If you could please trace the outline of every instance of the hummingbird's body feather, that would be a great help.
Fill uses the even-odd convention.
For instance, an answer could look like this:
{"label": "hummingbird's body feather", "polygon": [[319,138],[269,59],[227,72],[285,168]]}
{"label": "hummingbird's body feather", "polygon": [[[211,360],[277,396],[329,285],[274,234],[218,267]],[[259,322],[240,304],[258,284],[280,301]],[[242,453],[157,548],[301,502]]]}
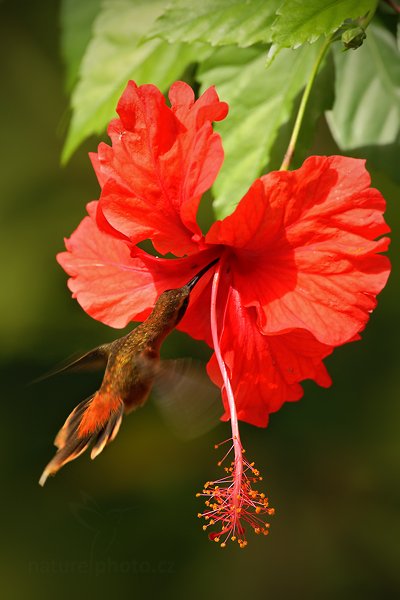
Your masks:
{"label": "hummingbird's body feather", "polygon": [[118,432],[124,412],[128,413],[143,405],[149,396],[155,378],[159,369],[161,344],[182,318],[187,307],[191,290],[200,278],[217,261],[215,260],[204,268],[188,283],[181,288],[165,291],[158,298],[152,312],[147,319],[131,332],[109,344],[105,344],[87,353],[60,369],[87,367],[92,359],[95,364],[106,361],[105,373],[99,390],[92,396],[80,403],[69,416],[55,439],[55,444],[58,449],[56,454],[45,469],[38,483],[43,486],[48,476],[54,474],[65,464],[78,457],[91,445],[91,458],[95,458],[109,442],[113,440]]}

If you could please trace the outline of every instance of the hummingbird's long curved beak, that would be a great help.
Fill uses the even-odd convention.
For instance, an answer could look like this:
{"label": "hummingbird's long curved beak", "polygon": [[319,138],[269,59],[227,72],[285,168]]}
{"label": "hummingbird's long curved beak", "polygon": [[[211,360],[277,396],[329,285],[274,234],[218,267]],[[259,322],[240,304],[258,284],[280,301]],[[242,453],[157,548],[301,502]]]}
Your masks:
{"label": "hummingbird's long curved beak", "polygon": [[214,265],[218,262],[219,258],[216,258],[206,266],[189,281],[186,285],[190,290],[191,291],[196,284],[203,275]]}

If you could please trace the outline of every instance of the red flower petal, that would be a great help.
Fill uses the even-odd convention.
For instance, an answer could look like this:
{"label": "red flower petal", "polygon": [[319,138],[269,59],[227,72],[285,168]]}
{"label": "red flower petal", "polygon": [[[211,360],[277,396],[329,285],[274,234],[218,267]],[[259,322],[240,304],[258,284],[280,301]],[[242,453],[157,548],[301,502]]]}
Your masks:
{"label": "red flower petal", "polygon": [[281,333],[295,329],[306,329],[322,343],[336,346],[348,341],[363,329],[376,303],[375,297],[385,285],[390,271],[390,264],[387,258],[376,253],[387,250],[389,241],[386,237],[374,242],[375,237],[389,230],[383,219],[384,200],[378,191],[370,188],[370,180],[363,161],[339,156],[335,157],[310,157],[298,171],[270,173],[254,183],[233,214],[224,220],[213,225],[206,237],[208,243],[222,243],[232,247],[234,256],[231,260],[235,287],[239,290],[245,306],[256,306],[258,314],[259,324],[265,334]]}
{"label": "red flower petal", "polygon": [[214,86],[208,88],[196,102],[194,93],[191,87],[182,81],[177,81],[171,87],[168,95],[171,103],[171,108],[178,118],[181,123],[188,129],[199,128],[207,122],[224,120],[228,113],[228,104],[220,101]]}
{"label": "red flower petal", "polygon": [[[257,315],[254,307],[245,308],[237,290],[231,288],[228,299],[223,330],[220,342],[222,355],[229,371],[239,419],[260,426],[267,426],[269,414],[278,410],[284,402],[298,400],[304,394],[299,382],[305,379],[314,379],[320,386],[328,387],[332,382],[321,360],[332,352],[332,347],[319,343],[310,333],[300,330],[295,330],[287,334],[271,336],[262,335],[256,326]],[[222,377],[214,354],[208,365],[208,373],[216,385],[222,386]],[[224,418],[229,419],[229,411],[225,393],[222,392],[226,411]]]}
{"label": "red flower petal", "polygon": [[[147,316],[159,294],[166,289],[176,288],[185,284],[197,272],[210,261],[210,253],[200,254],[177,260],[159,259],[148,254],[137,248],[132,248],[123,240],[99,230],[96,220],[97,202],[92,202],[87,206],[89,216],[84,218],[70,238],[65,240],[67,251],[57,255],[58,262],[71,277],[68,282],[68,286],[79,303],[88,314],[108,325],[119,328],[134,320],[142,320]],[[197,287],[201,288],[200,281]]]}
{"label": "red flower petal", "polygon": [[172,252],[177,255],[196,252],[203,236],[195,220],[201,194],[211,186],[223,161],[223,152],[220,137],[212,131],[210,118],[224,118],[223,103],[219,102],[215,92],[206,92],[197,102],[193,103],[192,90],[185,84],[179,81],[171,90],[173,108],[168,107],[161,92],[154,85],[145,85],[138,87],[131,80],[121,97],[117,109],[120,118],[111,122],[108,131],[112,141],[112,147],[100,143],[97,156],[91,156],[102,190],[100,201],[102,214],[112,227],[126,236],[135,244],[150,237],[156,249],[162,253]]}

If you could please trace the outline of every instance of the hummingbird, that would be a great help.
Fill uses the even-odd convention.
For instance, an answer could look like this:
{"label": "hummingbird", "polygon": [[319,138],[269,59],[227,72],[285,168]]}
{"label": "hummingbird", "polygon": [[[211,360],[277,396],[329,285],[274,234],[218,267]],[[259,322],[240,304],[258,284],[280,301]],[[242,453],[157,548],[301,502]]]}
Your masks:
{"label": "hummingbird", "polygon": [[160,349],[163,341],[182,319],[188,306],[191,291],[200,279],[218,260],[218,257],[202,269],[183,287],[164,291],[157,299],[154,308],[146,320],[126,335],[110,343],[99,346],[63,367],[59,371],[90,366],[105,367],[105,372],[100,388],[92,395],[77,405],[68,417],[54,441],[57,451],[42,473],[39,483],[43,487],[49,475],[53,475],[67,463],[77,458],[91,445],[91,459],[97,457],[109,442],[113,441],[119,430],[123,416],[144,405],[149,395],[158,372],[160,361]]}

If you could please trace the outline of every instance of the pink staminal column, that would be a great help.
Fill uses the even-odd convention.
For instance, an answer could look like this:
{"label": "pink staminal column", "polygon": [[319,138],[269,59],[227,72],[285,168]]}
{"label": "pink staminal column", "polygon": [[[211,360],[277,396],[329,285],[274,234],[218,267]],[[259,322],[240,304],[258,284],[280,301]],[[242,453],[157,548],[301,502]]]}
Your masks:
{"label": "pink staminal column", "polygon": [[215,446],[216,448],[228,442],[230,446],[223,459],[218,462],[218,466],[222,465],[232,452],[234,457],[229,466],[224,467],[226,475],[218,480],[205,482],[203,492],[196,495],[205,497],[206,511],[197,515],[205,519],[207,523],[203,526],[203,530],[214,529],[208,533],[210,539],[218,543],[224,548],[228,540],[237,541],[240,547],[244,548],[247,544],[246,535],[246,525],[251,527],[257,535],[261,533],[265,535],[269,534],[269,523],[265,521],[265,515],[274,515],[274,509],[269,507],[268,499],[265,494],[251,487],[262,480],[259,471],[255,467],[253,462],[249,463],[244,456],[245,452],[241,444],[235,399],[227,369],[221,353],[219,341],[216,310],[218,289],[222,264],[218,264],[213,279],[211,299],[211,328],[214,349],[223,380],[229,408],[232,437]]}

